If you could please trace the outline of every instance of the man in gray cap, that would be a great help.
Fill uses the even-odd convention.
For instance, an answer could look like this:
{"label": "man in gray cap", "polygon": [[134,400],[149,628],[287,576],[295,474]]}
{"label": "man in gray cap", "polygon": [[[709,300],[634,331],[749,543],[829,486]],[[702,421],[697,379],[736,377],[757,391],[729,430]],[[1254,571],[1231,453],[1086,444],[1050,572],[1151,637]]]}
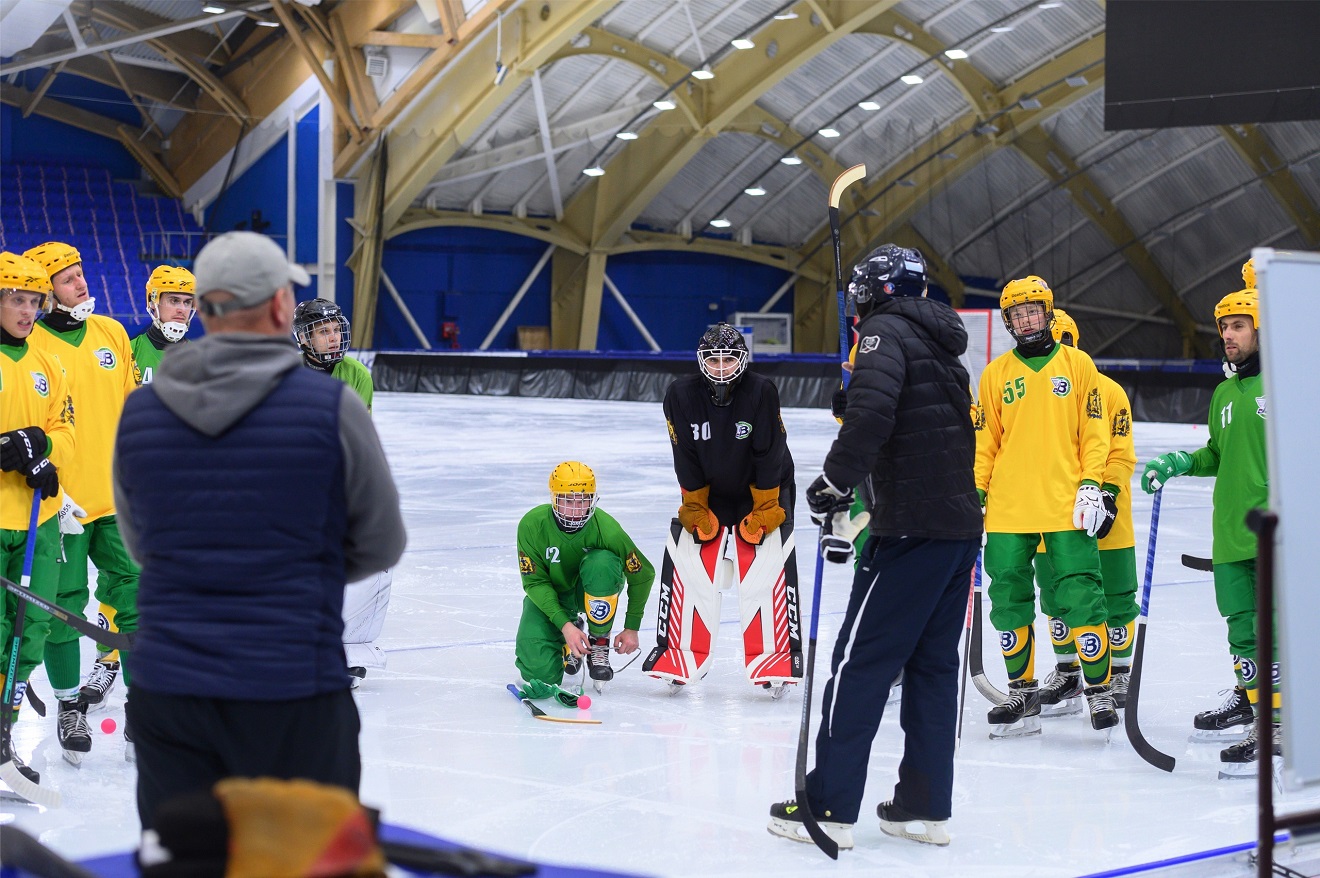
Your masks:
{"label": "man in gray cap", "polygon": [[121,419],[114,458],[114,486],[125,546],[143,566],[138,599],[140,624],[128,661],[134,682],[127,705],[127,731],[136,746],[139,815],[144,829],[152,829],[159,806],[176,795],[206,790],[228,776],[302,778],[357,790],[360,775],[359,718],[350,690],[341,634],[344,584],[395,565],[406,541],[396,489],[369,414],[356,392],[330,377],[305,368],[290,335],[296,302],[292,286],[311,280],[272,240],[255,232],[228,232],[209,243],[195,259],[196,295],[206,336],[164,358],[153,382],[130,395]]}

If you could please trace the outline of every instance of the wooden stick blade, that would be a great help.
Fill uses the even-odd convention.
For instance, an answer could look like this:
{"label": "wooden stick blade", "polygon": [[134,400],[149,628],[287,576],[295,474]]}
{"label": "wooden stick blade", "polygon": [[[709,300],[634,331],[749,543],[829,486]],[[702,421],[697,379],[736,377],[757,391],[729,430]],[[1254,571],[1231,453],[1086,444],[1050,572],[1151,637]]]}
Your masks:
{"label": "wooden stick blade", "polygon": [[865,177],[867,172],[865,164],[859,164],[849,168],[840,174],[831,186],[829,194],[829,206],[838,209],[843,192],[853,183]]}

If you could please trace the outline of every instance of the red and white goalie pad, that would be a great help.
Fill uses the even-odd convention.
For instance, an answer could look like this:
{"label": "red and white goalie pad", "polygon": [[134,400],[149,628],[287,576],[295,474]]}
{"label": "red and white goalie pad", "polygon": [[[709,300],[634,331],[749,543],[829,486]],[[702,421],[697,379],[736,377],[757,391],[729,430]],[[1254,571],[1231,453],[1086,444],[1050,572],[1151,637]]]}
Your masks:
{"label": "red and white goalie pad", "polygon": [[720,623],[721,589],[730,574],[729,565],[721,563],[727,530],[722,528],[715,540],[700,544],[675,518],[672,522],[662,566],[657,624],[657,643],[643,664],[643,671],[660,679],[690,684],[704,676]]}
{"label": "red and white goalie pad", "polygon": [[753,684],[792,682],[802,677],[804,664],[801,647],[800,606],[792,523],[786,522],[763,538],[760,546],[753,546],[742,539],[736,528],[733,532],[733,561],[738,590],[742,634],[747,676]]}
{"label": "red and white goalie pad", "polygon": [[388,608],[392,582],[392,572],[387,570],[350,583],[346,586],[343,605],[344,630],[343,635],[348,667],[386,668],[385,652],[373,643],[380,634]]}

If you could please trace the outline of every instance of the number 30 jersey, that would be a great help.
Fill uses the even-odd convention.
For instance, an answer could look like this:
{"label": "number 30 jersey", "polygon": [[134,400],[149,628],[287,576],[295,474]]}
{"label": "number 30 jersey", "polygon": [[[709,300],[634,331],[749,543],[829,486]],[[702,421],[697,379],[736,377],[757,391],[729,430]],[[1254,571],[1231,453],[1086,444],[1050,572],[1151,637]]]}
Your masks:
{"label": "number 30 jersey", "polygon": [[1110,437],[1096,366],[1088,355],[1071,347],[1057,344],[1046,356],[1025,359],[1014,349],[994,359],[981,375],[975,418],[977,441],[975,476],[977,488],[986,491],[986,531],[993,533],[1043,533],[1073,530],[1072,514],[1078,488],[1084,480],[1102,484]]}

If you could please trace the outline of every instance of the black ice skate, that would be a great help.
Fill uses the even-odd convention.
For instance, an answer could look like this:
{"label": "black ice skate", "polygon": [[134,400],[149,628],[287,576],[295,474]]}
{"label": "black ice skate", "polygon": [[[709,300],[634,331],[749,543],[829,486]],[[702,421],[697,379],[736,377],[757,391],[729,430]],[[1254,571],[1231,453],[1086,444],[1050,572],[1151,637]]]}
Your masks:
{"label": "black ice skate", "polygon": [[131,726],[126,717],[124,725],[125,748],[124,755],[125,761],[131,763],[136,763],[136,751],[134,742],[131,731]]}
{"label": "black ice skate", "polygon": [[939,846],[947,846],[951,840],[947,830],[947,820],[933,820],[915,816],[889,801],[880,804],[877,809],[881,830],[887,835]]}
{"label": "black ice skate", "polygon": [[589,635],[590,648],[586,658],[587,668],[597,693],[603,693],[606,683],[613,679],[614,673],[609,660],[609,654],[610,644],[608,635],[599,636]]}
{"label": "black ice skate", "polygon": [[760,683],[760,686],[767,691],[770,696],[771,700],[779,700],[785,694],[787,684],[783,681],[773,682],[768,681]]}
{"label": "black ice skate", "polygon": [[1009,699],[988,711],[987,719],[992,725],[990,739],[1012,738],[1036,735],[1041,734],[1040,715],[1040,694],[1038,681],[1034,680],[1009,682]]}
{"label": "black ice skate", "polygon": [[107,698],[117,679],[120,669],[120,662],[99,660],[94,665],[86,684],[81,687],[79,697],[90,709],[99,709],[107,706]]}
{"label": "black ice skate", "polygon": [[1121,710],[1125,708],[1130,681],[1131,666],[1114,664],[1111,669],[1111,677],[1109,685],[1116,707]]}
{"label": "black ice skate", "polygon": [[[1220,779],[1253,778],[1257,776],[1259,769],[1259,743],[1257,733],[1257,726],[1253,724],[1245,739],[1222,750],[1220,754],[1220,770],[1218,775]],[[1280,723],[1272,723],[1272,732],[1266,732],[1272,736],[1272,757],[1280,760],[1282,756]]]}
{"label": "black ice skate", "polygon": [[349,677],[350,689],[358,689],[367,672],[366,667],[354,666],[347,669]]}
{"label": "black ice skate", "polygon": [[26,765],[12,748],[10,740],[6,739],[0,741],[0,764],[7,761],[11,761],[20,774],[34,784],[40,784],[40,773]]}
{"label": "black ice skate", "polygon": [[1046,717],[1065,716],[1081,713],[1082,707],[1082,689],[1080,665],[1076,663],[1060,664],[1048,675],[1040,689],[1041,714]]}
{"label": "black ice skate", "polygon": [[1199,713],[1194,717],[1194,732],[1188,739],[1192,742],[1217,742],[1226,743],[1242,739],[1249,731],[1248,727],[1254,722],[1254,714],[1245,689],[1239,686],[1231,690],[1223,703],[1215,709]]}
{"label": "black ice skate", "polygon": [[[810,844],[814,842],[807,833],[800,809],[795,799],[773,804],[770,810],[770,820],[767,828],[771,834],[792,840]],[[852,832],[853,824],[829,821],[830,813],[827,809],[824,813],[814,815],[820,828],[837,844],[840,850],[848,850],[854,847]]]}
{"label": "black ice skate", "polygon": [[90,729],[85,716],[87,705],[79,699],[71,701],[58,700],[57,735],[64,759],[75,767],[80,766],[84,754],[90,752],[92,743]]}
{"label": "black ice skate", "polygon": [[1115,702],[1110,687],[1105,685],[1086,688],[1085,695],[1090,713],[1090,719],[1093,729],[1100,731],[1111,729],[1119,724],[1119,718]]}

